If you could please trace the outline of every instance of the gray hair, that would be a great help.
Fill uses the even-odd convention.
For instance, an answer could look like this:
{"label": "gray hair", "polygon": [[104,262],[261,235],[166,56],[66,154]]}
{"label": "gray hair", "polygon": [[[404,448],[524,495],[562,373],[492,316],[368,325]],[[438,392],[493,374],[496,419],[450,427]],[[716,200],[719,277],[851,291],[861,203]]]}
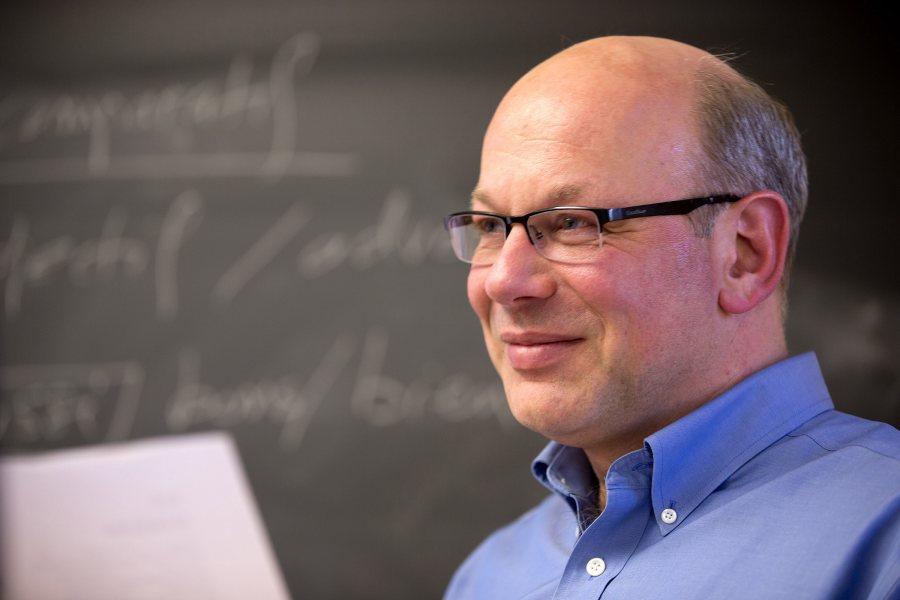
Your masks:
{"label": "gray hair", "polygon": [[[700,140],[704,158],[701,170],[702,181],[710,189],[704,193],[728,193],[744,196],[756,191],[767,190],[778,192],[785,199],[790,217],[790,239],[781,291],[786,292],[790,269],[796,249],[799,227],[807,204],[808,188],[806,160],[792,115],[784,104],[766,93],[760,86],[720,63],[698,70],[696,115],[700,128]],[[697,212],[693,222],[698,235],[708,237],[711,233],[718,210],[703,209]]]}

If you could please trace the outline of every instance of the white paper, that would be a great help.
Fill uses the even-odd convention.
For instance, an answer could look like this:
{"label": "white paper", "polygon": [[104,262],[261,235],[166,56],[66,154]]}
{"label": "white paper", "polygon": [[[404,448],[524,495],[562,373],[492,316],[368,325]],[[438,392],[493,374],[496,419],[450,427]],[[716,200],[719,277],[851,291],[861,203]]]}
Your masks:
{"label": "white paper", "polygon": [[3,581],[0,597],[10,600],[285,600],[289,597],[231,438],[222,433],[205,433],[53,452],[39,455],[0,458],[0,563]]}

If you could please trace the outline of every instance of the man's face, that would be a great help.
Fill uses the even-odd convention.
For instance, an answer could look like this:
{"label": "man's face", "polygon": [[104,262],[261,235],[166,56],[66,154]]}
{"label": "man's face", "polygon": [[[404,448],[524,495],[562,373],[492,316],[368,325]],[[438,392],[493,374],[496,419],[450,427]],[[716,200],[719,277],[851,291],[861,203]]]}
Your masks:
{"label": "man's face", "polygon": [[[488,352],[502,379],[513,415],[524,425],[562,443],[583,447],[638,439],[677,418],[681,402],[701,377],[707,325],[715,317],[717,304],[709,241],[696,236],[684,215],[626,220],[607,226],[599,259],[589,264],[560,264],[538,255],[521,226],[515,225],[499,257],[492,265],[471,267],[467,296],[481,322]],[[533,85],[517,95],[512,93],[498,111],[485,139],[479,184],[473,197],[473,208],[514,216],[554,205],[583,205],[609,208],[684,198],[713,191],[697,189],[694,181],[695,133],[688,117],[688,101],[641,99],[616,84],[606,104],[577,91]]]}

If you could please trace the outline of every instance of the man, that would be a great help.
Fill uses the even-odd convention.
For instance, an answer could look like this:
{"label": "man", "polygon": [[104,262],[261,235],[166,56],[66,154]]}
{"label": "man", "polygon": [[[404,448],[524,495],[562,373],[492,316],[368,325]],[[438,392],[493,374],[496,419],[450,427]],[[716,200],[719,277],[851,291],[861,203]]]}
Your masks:
{"label": "man", "polygon": [[542,504],[484,542],[457,571],[446,599],[551,598],[707,599],[900,598],[900,435],[895,429],[835,412],[813,354],[788,358],[783,328],[786,277],[806,200],[806,169],[798,135],[786,110],[716,57],[684,44],[653,38],[606,37],[578,44],[542,63],[517,82],[502,101],[485,135],[479,181],[472,197],[472,210],[446,218],[457,256],[471,264],[467,296],[481,322],[489,355],[503,382],[512,413],[521,423],[552,440],[533,465],[536,478],[552,492]]}

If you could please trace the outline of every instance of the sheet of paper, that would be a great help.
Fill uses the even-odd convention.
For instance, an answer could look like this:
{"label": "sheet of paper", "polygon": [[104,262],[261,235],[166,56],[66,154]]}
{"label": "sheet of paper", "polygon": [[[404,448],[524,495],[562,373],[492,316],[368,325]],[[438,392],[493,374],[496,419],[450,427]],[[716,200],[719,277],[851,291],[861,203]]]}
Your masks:
{"label": "sheet of paper", "polygon": [[2,581],[0,597],[10,600],[285,600],[289,597],[231,438],[223,433],[206,433],[44,453],[40,455],[0,458],[0,558]]}

